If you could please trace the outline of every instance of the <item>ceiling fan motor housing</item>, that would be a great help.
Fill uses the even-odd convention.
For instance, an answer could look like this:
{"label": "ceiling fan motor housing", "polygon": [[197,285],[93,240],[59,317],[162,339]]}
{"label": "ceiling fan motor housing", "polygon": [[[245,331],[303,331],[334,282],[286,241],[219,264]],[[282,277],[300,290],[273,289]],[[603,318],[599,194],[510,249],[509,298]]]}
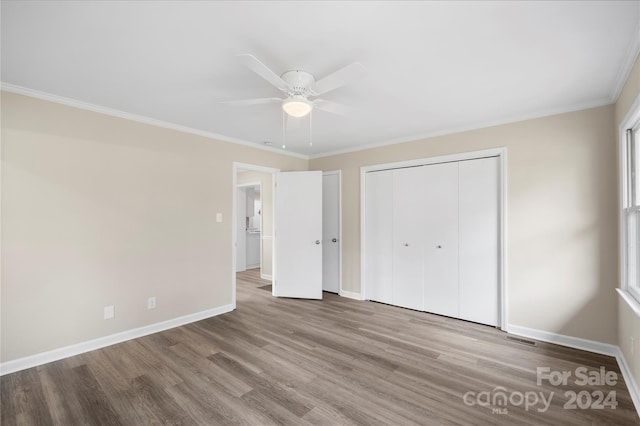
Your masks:
{"label": "ceiling fan motor housing", "polygon": [[296,70],[288,71],[284,73],[280,76],[284,81],[288,83],[292,91],[288,93],[289,96],[293,96],[298,95],[303,96],[307,96],[310,94],[310,90],[311,86],[315,83],[315,78],[309,73],[304,71]]}

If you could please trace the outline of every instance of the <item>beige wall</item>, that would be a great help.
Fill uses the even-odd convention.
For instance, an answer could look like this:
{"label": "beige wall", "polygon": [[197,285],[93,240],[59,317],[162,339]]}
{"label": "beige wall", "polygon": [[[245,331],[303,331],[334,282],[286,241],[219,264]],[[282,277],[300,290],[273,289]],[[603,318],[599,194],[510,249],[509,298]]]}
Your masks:
{"label": "beige wall", "polygon": [[[633,312],[625,301],[619,298],[618,303],[619,308],[618,323],[618,343],[635,378],[636,382],[640,384],[640,349],[640,318]],[[615,106],[615,132],[618,137],[618,127],[621,123],[635,99],[640,95],[640,58],[638,58],[623,89]],[[633,354],[631,352],[631,338],[635,339],[635,350]]]}
{"label": "beige wall", "polygon": [[[236,161],[288,170],[307,170],[306,160],[139,123],[4,92],[2,96],[2,186],[1,357],[3,362],[166,320],[231,304],[231,235],[232,162]],[[115,304],[115,320],[103,320],[103,306]],[[148,296],[157,296],[157,310],[146,310]],[[222,212],[224,222],[216,224],[215,215]]]}
{"label": "beige wall", "polygon": [[310,168],[320,170],[342,170],[343,214],[343,288],[349,291],[360,292],[360,166],[370,165],[499,147],[507,147],[507,182],[508,320],[510,324],[609,343],[617,343],[616,300],[617,264],[616,156],[613,131],[614,119],[613,105],[422,140],[310,160]]}
{"label": "beige wall", "polygon": [[[640,89],[638,63],[616,105],[603,107],[307,161],[262,150],[223,142],[2,92],[2,299],[1,304],[2,362],[231,303],[231,231],[232,161],[290,170],[342,170],[343,212],[343,289],[360,291],[360,247],[359,170],[362,166],[498,147],[507,147],[508,313],[511,324],[621,345],[627,359],[631,360],[626,342],[632,333],[640,340],[640,324],[623,303],[618,310],[614,289],[617,284],[617,212],[615,128]],[[102,320],[102,307],[115,303],[116,319]],[[157,296],[158,309],[146,311],[146,297]],[[212,220],[217,212],[224,214],[222,224]],[[640,369],[634,360],[636,378]]]}
{"label": "beige wall", "polygon": [[261,209],[262,228],[261,236],[262,262],[261,275],[272,276],[272,270],[273,232],[273,215],[272,198],[273,200],[272,174],[252,171],[238,172],[237,180],[237,184],[259,182],[262,184],[261,203]]}

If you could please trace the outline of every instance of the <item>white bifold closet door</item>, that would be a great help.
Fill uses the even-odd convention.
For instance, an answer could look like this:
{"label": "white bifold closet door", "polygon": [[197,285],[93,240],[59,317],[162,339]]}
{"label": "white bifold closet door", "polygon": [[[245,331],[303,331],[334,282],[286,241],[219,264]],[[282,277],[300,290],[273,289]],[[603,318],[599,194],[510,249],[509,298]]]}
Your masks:
{"label": "white bifold closet door", "polygon": [[498,325],[499,274],[499,159],[493,157],[366,173],[365,180],[365,276],[367,299],[468,320],[489,325]]}
{"label": "white bifold closet door", "polygon": [[423,311],[424,301],[424,269],[423,258],[425,242],[423,234],[425,226],[424,221],[425,198],[421,193],[424,187],[425,176],[425,167],[396,169],[393,173],[393,280],[392,304],[399,306]]}
{"label": "white bifold closet door", "polygon": [[425,243],[423,264],[425,272],[424,287],[424,310],[433,313],[455,317],[459,317],[458,248],[458,162],[452,162],[421,167],[424,171],[424,179],[420,186],[424,201],[424,209],[420,219],[424,226],[423,236]]}
{"label": "white bifold closet door", "polygon": [[468,161],[459,162],[459,243],[460,251],[459,258],[460,318],[480,323],[498,326],[499,240],[499,165],[497,157],[492,157]]}
{"label": "white bifold closet door", "polygon": [[365,231],[366,239],[365,278],[367,285],[367,298],[374,301],[392,304],[393,286],[393,194],[393,170],[366,173],[365,196]]}

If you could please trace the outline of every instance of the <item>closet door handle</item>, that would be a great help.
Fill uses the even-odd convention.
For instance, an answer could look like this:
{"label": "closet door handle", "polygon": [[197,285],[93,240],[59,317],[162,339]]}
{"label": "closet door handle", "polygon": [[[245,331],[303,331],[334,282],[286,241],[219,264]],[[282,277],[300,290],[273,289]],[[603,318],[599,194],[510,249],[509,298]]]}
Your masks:
{"label": "closet door handle", "polygon": [[408,247],[409,247],[409,244],[408,243],[404,243],[403,246]]}
{"label": "closet door handle", "polygon": [[338,242],[337,241],[337,238],[333,238],[332,241],[334,243]]}
{"label": "closet door handle", "polygon": [[320,240],[316,240],[315,243],[317,245],[321,244],[320,243]]}
{"label": "closet door handle", "polygon": [[442,245],[439,245],[435,248],[441,249],[442,247]]}

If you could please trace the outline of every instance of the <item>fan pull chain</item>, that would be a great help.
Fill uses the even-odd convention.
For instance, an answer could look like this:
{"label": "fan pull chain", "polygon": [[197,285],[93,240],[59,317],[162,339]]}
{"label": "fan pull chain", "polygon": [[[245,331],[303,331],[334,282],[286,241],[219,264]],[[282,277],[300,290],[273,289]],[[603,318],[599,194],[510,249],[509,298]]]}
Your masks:
{"label": "fan pull chain", "polygon": [[312,139],[312,122],[313,112],[312,110],[309,114],[309,146],[313,146]]}
{"label": "fan pull chain", "polygon": [[283,109],[282,114],[282,149],[286,149],[285,140],[286,121],[285,111]]}

